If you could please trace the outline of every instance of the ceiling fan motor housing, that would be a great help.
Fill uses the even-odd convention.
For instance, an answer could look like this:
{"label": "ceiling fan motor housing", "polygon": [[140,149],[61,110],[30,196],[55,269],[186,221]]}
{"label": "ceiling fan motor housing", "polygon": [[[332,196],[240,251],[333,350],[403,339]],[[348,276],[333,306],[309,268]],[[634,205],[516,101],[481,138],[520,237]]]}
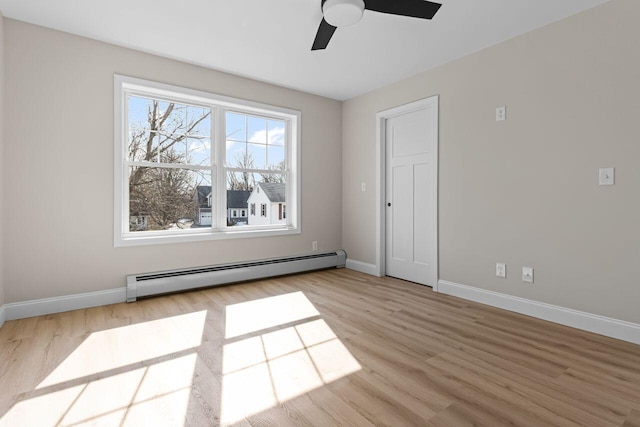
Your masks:
{"label": "ceiling fan motor housing", "polygon": [[325,20],[331,25],[335,27],[340,27],[352,25],[358,22],[361,18],[365,9],[365,5],[363,0],[325,0],[322,5],[322,9]]}

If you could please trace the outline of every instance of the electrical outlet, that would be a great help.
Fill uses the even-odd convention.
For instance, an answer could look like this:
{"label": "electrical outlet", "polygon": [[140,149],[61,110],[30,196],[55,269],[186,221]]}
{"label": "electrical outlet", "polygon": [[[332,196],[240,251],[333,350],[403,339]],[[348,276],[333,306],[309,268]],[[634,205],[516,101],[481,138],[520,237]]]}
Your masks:
{"label": "electrical outlet", "polygon": [[534,281],[534,269],[531,267],[523,267],[522,270],[522,281],[524,282],[533,283]]}
{"label": "electrical outlet", "polygon": [[501,106],[496,108],[496,121],[502,121],[506,120],[506,106]]}
{"label": "electrical outlet", "polygon": [[506,278],[506,264],[502,263],[496,263],[496,276],[502,278]]}
{"label": "electrical outlet", "polygon": [[312,249],[313,251],[317,251],[318,249],[318,243],[317,241],[313,241],[312,244]]}

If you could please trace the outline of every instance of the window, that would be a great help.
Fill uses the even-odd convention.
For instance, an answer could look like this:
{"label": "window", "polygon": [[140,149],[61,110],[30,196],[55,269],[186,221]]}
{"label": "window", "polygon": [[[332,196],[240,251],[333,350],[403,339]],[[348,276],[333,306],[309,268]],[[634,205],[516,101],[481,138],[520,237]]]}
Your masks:
{"label": "window", "polygon": [[[265,220],[258,222],[229,220],[238,216],[245,217],[248,210],[255,216],[255,202],[247,203],[254,196],[264,199],[270,197],[297,207],[295,212],[299,212],[299,146],[300,112],[117,75],[114,80],[116,100],[115,106],[116,180],[115,203],[115,246],[299,233],[300,217],[295,215],[284,224],[272,224]],[[261,217],[267,217],[266,204],[261,202]],[[140,212],[144,212],[144,225],[140,223]]]}
{"label": "window", "polygon": [[132,228],[139,229],[142,227],[146,227],[147,225],[147,217],[143,215],[137,215],[132,217],[132,221],[131,226]]}

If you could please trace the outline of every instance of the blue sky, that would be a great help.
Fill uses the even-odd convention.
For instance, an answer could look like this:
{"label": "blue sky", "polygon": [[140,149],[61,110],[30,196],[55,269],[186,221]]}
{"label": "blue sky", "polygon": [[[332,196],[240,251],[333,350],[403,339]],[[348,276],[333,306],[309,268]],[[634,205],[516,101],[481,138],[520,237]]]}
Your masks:
{"label": "blue sky", "polygon": [[284,121],[266,119],[233,112],[226,112],[227,153],[225,161],[228,166],[236,166],[236,158],[245,151],[251,154],[255,163],[255,168],[262,169],[268,169],[277,166],[285,157],[285,125]]}
{"label": "blue sky", "polygon": [[[273,120],[232,112],[226,112],[226,154],[225,165],[235,166],[237,157],[245,152],[250,153],[254,160],[254,167],[260,169],[268,169],[276,167],[285,157],[285,121]],[[211,120],[207,118],[203,120],[193,129],[189,133],[186,140],[175,146],[177,150],[186,153],[190,163],[205,166],[210,165],[211,147]],[[211,111],[207,108],[176,103],[165,127],[180,134],[185,132],[184,123],[193,122]],[[149,128],[148,117],[148,112],[152,105],[152,99],[135,96],[129,96],[129,124],[132,132]],[[168,107],[169,103],[161,101],[159,105],[161,111]],[[161,134],[156,137],[156,144],[161,143],[164,138]]]}

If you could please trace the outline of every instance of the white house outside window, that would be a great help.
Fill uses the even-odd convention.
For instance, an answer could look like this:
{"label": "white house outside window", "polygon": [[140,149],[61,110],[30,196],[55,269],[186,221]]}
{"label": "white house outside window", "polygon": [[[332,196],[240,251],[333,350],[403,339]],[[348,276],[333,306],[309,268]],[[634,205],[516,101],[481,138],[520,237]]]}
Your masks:
{"label": "white house outside window", "polygon": [[[299,146],[300,112],[117,75],[115,79],[115,141],[116,147],[115,246],[299,233]],[[248,199],[262,186],[279,187],[290,211],[298,212],[284,223],[252,223],[237,216],[240,211],[244,218],[249,210]],[[266,216],[266,205],[262,205],[261,215]],[[255,205],[251,204],[251,215],[255,214]],[[143,227],[139,218],[144,215],[145,222]]]}

